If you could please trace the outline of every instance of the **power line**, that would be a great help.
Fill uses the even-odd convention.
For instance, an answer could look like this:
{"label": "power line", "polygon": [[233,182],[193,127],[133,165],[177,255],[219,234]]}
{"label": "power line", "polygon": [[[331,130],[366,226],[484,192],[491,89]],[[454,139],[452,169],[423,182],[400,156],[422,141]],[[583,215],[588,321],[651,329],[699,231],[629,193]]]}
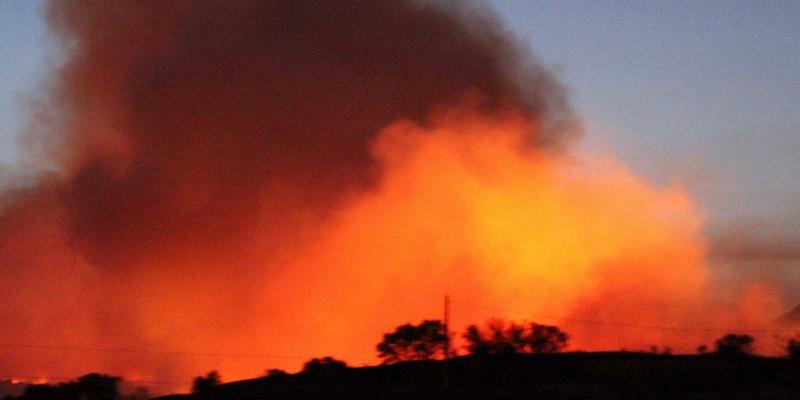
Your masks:
{"label": "power line", "polygon": [[[79,378],[74,377],[52,376],[30,375],[22,375],[14,374],[12,378],[3,378],[7,380],[16,379],[22,381],[18,383],[29,385],[36,385],[38,381],[45,380],[42,384],[57,384],[77,381]],[[166,386],[177,387],[188,387],[192,382],[181,382],[158,381],[136,380],[130,380],[122,378],[120,382],[125,384],[140,385]],[[0,381],[4,381],[1,378]]]}
{"label": "power line", "polygon": [[[310,356],[284,355],[263,354],[247,353],[226,353],[198,352],[167,350],[154,350],[125,348],[107,347],[99,347],[64,345],[34,344],[10,343],[0,343],[0,347],[34,349],[84,351],[101,352],[166,355],[189,356],[232,358],[251,358],[274,359],[308,359]],[[355,360],[359,362],[365,360]]]}
{"label": "power line", "polygon": [[444,299],[444,306],[443,321],[445,337],[445,342],[444,357],[447,361],[450,357],[450,332],[449,325],[450,303],[450,296],[445,294]]}
{"label": "power line", "polygon": [[[732,328],[700,327],[666,326],[658,325],[644,325],[620,322],[578,318],[538,314],[527,314],[528,317],[539,318],[589,324],[604,325],[627,328],[679,331],[712,332],[731,332],[754,333],[791,334],[798,334],[797,330],[789,331],[791,330],[782,331],[763,329],[736,329]],[[507,314],[521,314],[511,310],[485,306],[480,304],[459,301],[455,301],[451,299],[451,303],[459,304],[491,311],[501,312]]]}
{"label": "power line", "polygon": [[[158,350],[112,347],[81,346],[77,345],[17,343],[0,342],[0,347],[23,349],[58,350],[73,351],[162,355],[179,356],[234,358],[272,359],[301,360],[308,360],[309,356],[274,354],[244,353],[210,352],[199,352],[175,350]],[[727,332],[785,334],[797,335],[798,331],[788,330],[783,331],[764,329],[740,329],[709,327],[670,326],[662,325],[646,325],[612,321],[539,314],[526,314],[531,319],[544,319],[565,321],[586,324],[611,326],[623,328],[694,332]],[[452,300],[452,296],[445,296],[445,326],[449,328],[450,304],[457,304],[507,314],[521,314],[509,309],[490,307],[482,304]],[[355,359],[350,361],[368,363],[376,362],[376,360]],[[145,385],[149,382],[141,382]]]}

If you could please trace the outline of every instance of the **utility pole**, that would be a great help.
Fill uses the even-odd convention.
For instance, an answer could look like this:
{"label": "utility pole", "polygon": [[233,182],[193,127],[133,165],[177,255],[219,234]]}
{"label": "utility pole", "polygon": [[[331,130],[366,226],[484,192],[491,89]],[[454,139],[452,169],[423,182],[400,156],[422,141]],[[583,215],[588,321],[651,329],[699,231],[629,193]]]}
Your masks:
{"label": "utility pole", "polygon": [[450,383],[448,367],[450,355],[450,345],[451,347],[450,339],[449,324],[450,304],[450,300],[449,295],[444,295],[444,314],[443,321],[445,338],[444,359],[442,363],[442,369],[443,377],[442,385],[445,390],[449,389]]}
{"label": "utility pole", "polygon": [[444,316],[443,320],[445,337],[445,343],[444,356],[445,360],[449,360],[450,356],[450,343],[449,324],[450,304],[450,300],[449,295],[444,295]]}

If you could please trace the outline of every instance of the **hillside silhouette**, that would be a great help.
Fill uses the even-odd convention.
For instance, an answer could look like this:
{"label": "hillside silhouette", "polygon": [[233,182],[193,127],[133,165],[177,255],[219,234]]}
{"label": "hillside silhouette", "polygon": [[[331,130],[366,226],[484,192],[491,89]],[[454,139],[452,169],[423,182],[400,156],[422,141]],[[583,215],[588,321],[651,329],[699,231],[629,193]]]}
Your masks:
{"label": "hillside silhouette", "polygon": [[[469,325],[462,335],[468,355],[449,358],[456,350],[450,341],[454,335],[441,320],[425,320],[417,324],[405,323],[385,335],[375,347],[382,364],[377,366],[351,367],[344,361],[328,356],[309,359],[299,373],[290,374],[283,370],[269,369],[264,377],[225,383],[216,369],[194,379],[191,394],[164,396],[160,400],[251,399],[513,399],[556,398],[696,398],[707,399],[730,398],[797,398],[800,390],[800,337],[789,338],[786,343],[786,358],[756,356],[754,337],[743,333],[728,333],[716,339],[712,352],[703,344],[695,355],[672,355],[670,348],[653,346],[649,352],[562,352],[568,345],[570,335],[555,326],[493,318],[482,324]],[[30,385],[18,396],[8,396],[5,400],[119,400],[148,398],[145,391],[121,395],[117,388],[123,379],[114,376],[92,373],[72,381],[55,384]]]}
{"label": "hillside silhouette", "polygon": [[199,393],[161,397],[161,400],[242,399],[510,399],[547,398],[616,398],[627,397],[650,398],[791,398],[800,393],[800,364],[789,359],[754,357],[728,357],[720,355],[670,355],[626,352],[538,354],[474,355],[459,357],[447,361],[435,360],[401,362],[388,365],[352,368],[336,368],[331,370],[272,376],[223,384]]}

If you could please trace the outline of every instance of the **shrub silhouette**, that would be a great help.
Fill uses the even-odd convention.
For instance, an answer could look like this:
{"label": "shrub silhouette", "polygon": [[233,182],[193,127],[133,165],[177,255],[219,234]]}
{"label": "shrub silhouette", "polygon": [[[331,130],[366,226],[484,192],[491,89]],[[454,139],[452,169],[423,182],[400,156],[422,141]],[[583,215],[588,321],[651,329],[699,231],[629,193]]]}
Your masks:
{"label": "shrub silhouette", "polygon": [[333,357],[328,356],[321,358],[314,358],[305,363],[302,372],[313,375],[328,375],[347,369],[347,364],[343,361],[335,359]]}
{"label": "shrub silhouette", "polygon": [[554,326],[532,323],[527,326],[513,322],[507,323],[501,320],[493,319],[488,322],[483,329],[475,325],[470,325],[463,336],[467,343],[466,348],[471,354],[496,354],[531,353],[555,353],[566,347],[569,337],[566,333]]}
{"label": "shrub silhouette", "polygon": [[119,399],[132,400],[148,400],[153,397],[147,388],[142,386],[143,387],[138,387],[133,390],[133,392],[126,396]]}
{"label": "shrub silhouette", "polygon": [[377,345],[378,357],[382,359],[384,364],[388,364],[401,361],[420,360],[432,359],[443,355],[448,344],[448,339],[445,326],[439,320],[426,320],[418,325],[405,324],[397,327],[394,332],[385,334],[382,341]]}
{"label": "shrub silhouette", "polygon": [[754,338],[752,336],[744,334],[740,335],[736,334],[728,334],[715,341],[716,354],[724,356],[744,356],[751,355],[753,351]]}
{"label": "shrub silhouette", "polygon": [[789,358],[796,361],[800,361],[800,335],[796,337],[789,340],[786,345],[786,353]]}
{"label": "shrub silhouette", "polygon": [[205,376],[199,376],[194,379],[192,388],[192,392],[197,393],[205,392],[217,386],[221,383],[221,377],[217,371],[211,371]]}
{"label": "shrub silhouette", "polygon": [[76,382],[71,384],[77,392],[82,394],[82,397],[88,400],[112,400],[116,398],[118,393],[118,385],[121,378],[96,373],[92,373],[81,377]]}
{"label": "shrub silhouette", "polygon": [[35,384],[27,387],[21,396],[15,398],[7,395],[6,399],[25,400],[35,400],[56,399],[66,397],[60,393],[59,387],[53,386],[46,384]]}
{"label": "shrub silhouette", "polygon": [[52,399],[75,400],[113,400],[118,398],[118,386],[121,378],[112,376],[95,373],[91,373],[83,376],[74,381],[54,385],[40,384],[28,386],[22,395],[15,398],[8,395],[7,399],[26,400],[48,400]]}
{"label": "shrub silhouette", "polygon": [[267,369],[265,373],[266,376],[270,377],[281,376],[285,376],[289,374],[284,370],[282,369]]}

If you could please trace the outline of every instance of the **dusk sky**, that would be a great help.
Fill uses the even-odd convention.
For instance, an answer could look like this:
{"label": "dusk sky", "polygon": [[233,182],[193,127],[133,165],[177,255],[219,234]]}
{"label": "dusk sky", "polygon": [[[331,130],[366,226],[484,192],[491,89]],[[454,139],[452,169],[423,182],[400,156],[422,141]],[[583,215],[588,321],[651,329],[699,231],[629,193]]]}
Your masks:
{"label": "dusk sky", "polygon": [[711,217],[734,218],[757,215],[796,216],[800,202],[797,175],[800,165],[800,46],[800,3],[791,1],[715,2],[604,1],[598,2],[538,2],[502,0],[491,3],[517,34],[526,40],[546,64],[554,65],[564,83],[571,89],[571,99],[588,126],[586,142],[589,147],[605,141],[638,172],[661,181],[677,180],[686,184],[699,198]]}

